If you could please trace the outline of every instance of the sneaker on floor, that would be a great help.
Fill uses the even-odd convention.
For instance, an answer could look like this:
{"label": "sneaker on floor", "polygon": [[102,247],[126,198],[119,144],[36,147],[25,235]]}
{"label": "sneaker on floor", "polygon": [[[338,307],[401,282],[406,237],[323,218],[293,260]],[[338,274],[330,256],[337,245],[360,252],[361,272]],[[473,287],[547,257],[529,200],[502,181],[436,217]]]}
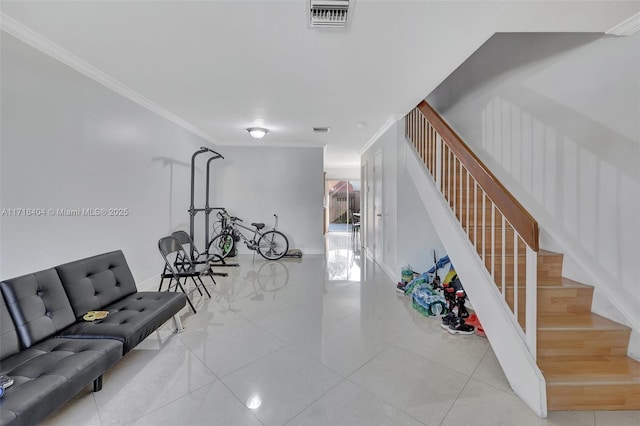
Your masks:
{"label": "sneaker on floor", "polygon": [[456,317],[455,313],[448,313],[448,314],[442,317],[441,326],[443,329],[447,329],[448,330],[451,323],[455,321]]}
{"label": "sneaker on floor", "polygon": [[474,334],[474,327],[466,324],[461,320],[459,318],[455,318],[455,320],[451,322],[447,331],[451,334],[458,334],[467,335]]}

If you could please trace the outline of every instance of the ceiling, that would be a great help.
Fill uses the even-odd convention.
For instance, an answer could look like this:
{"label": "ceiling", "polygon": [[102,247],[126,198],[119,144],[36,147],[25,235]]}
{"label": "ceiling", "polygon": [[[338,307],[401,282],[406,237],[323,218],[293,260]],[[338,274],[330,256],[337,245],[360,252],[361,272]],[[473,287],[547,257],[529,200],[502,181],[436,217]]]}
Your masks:
{"label": "ceiling", "polygon": [[[325,168],[358,167],[361,149],[377,137],[386,126],[415,106],[495,32],[603,32],[640,11],[640,2],[588,1],[399,1],[355,0],[352,23],[349,29],[308,29],[307,24],[307,0],[219,1],[1,1],[4,30],[32,43],[41,38],[41,50],[56,48],[70,65],[84,64],[86,74],[98,74],[128,93],[129,97],[156,106],[155,110],[201,135],[217,145],[325,146]],[[261,141],[252,140],[245,129],[256,124],[271,130]],[[312,128],[329,125],[329,134],[314,134]]]}

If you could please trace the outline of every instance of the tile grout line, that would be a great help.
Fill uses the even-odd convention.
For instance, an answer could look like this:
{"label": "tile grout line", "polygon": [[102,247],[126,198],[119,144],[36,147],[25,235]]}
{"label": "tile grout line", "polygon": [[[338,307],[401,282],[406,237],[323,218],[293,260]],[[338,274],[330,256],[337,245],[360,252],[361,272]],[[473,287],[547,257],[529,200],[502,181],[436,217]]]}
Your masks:
{"label": "tile grout line", "polygon": [[[232,391],[222,379],[222,378],[227,376],[238,370],[254,363],[259,360],[258,359],[253,361],[246,365],[230,372],[221,377],[211,370],[207,364],[196,355],[188,345],[181,341],[181,342],[193,356],[200,361],[207,370],[209,370],[216,380],[210,383],[206,384],[196,390],[201,389],[205,386],[212,385],[216,381],[220,383],[242,406],[246,408],[257,421],[264,426],[264,423],[255,415],[253,411],[247,408],[245,402],[241,401],[239,397]],[[277,352],[285,347],[283,347],[262,356],[260,359]],[[190,392],[188,395],[193,392]],[[194,392],[197,390],[192,391]]]}
{"label": "tile grout line", "polygon": [[[344,376],[337,372],[335,373],[343,377],[341,381],[318,397],[318,398],[309,404],[289,419],[284,425],[290,422],[304,411],[334,389],[345,382],[347,382],[357,387],[377,399],[387,404],[415,420],[421,424],[425,424],[413,417],[413,416],[388,401],[364,388],[350,379],[355,373],[363,368],[379,355],[390,348],[394,344],[379,338],[377,338],[387,344],[386,346],[356,369],[348,375]],[[335,371],[326,365],[320,364],[333,371]],[[376,337],[363,332],[362,333],[371,337]]]}
{"label": "tile grout line", "polygon": [[346,381],[346,377],[343,376],[339,374],[342,378],[342,380],[324,392],[311,402],[300,410],[282,424],[285,426],[298,416],[304,411],[314,404],[327,394],[333,390],[345,381]]}
{"label": "tile grout line", "polygon": [[96,393],[92,391],[91,395],[98,417],[101,426],[105,425],[104,424],[101,413],[99,408],[94,394]]}
{"label": "tile grout line", "polygon": [[512,390],[510,394],[510,392],[498,387],[499,386],[493,385],[495,384],[488,383],[480,379],[472,377],[475,373],[484,359],[485,359],[488,354],[490,349],[492,350],[492,348],[490,344],[489,343],[489,347],[487,348],[485,353],[476,367],[472,373],[471,377],[478,382],[493,388],[501,392],[502,392],[516,396],[517,396]]}
{"label": "tile grout line", "polygon": [[424,425],[424,423],[405,411],[405,410],[388,401],[380,396],[363,387],[359,384],[349,379],[356,373],[356,372],[363,368],[377,356],[383,352],[389,349],[393,345],[389,343],[389,346],[381,351],[362,365],[362,366],[357,369],[344,379],[348,381],[348,382],[356,386],[365,392],[380,400],[389,405],[413,419],[419,423]]}
{"label": "tile grout line", "polygon": [[216,374],[191,350],[191,348],[180,339],[180,336],[172,332],[169,338],[177,338],[179,342],[186,350],[188,352],[198,360],[202,365],[206,369],[212,374],[215,380],[211,382],[205,384],[183,395],[179,396],[174,399],[169,401],[163,406],[150,411],[143,414],[132,419],[127,423],[130,425],[142,418],[151,414],[157,411],[165,406],[177,401],[195,392],[220,380]]}
{"label": "tile grout line", "polygon": [[487,352],[489,348],[486,348],[485,353],[476,366],[473,371],[468,377],[466,382],[465,383],[461,388],[456,397],[444,416],[439,424],[441,426],[444,422],[450,413],[462,393],[466,388],[479,366]]}
{"label": "tile grout line", "polygon": [[403,409],[397,406],[389,401],[362,387],[362,386],[350,379],[357,372],[363,368],[368,364],[375,358],[393,346],[396,347],[390,343],[387,347],[383,349],[357,369],[353,371],[350,375],[345,378],[350,383],[358,387],[378,399],[391,406],[415,420],[419,423],[424,424],[422,421],[420,421],[410,414]]}

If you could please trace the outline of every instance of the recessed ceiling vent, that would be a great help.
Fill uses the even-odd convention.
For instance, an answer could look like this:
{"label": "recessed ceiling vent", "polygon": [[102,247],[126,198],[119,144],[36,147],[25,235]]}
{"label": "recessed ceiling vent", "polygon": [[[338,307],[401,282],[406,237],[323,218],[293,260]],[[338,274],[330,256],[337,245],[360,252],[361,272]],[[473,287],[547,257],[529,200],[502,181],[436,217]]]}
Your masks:
{"label": "recessed ceiling vent", "polygon": [[354,0],[308,0],[309,6],[309,28],[346,28],[349,24],[352,13]]}
{"label": "recessed ceiling vent", "polygon": [[314,127],[313,129],[314,133],[329,133],[330,128],[328,127]]}

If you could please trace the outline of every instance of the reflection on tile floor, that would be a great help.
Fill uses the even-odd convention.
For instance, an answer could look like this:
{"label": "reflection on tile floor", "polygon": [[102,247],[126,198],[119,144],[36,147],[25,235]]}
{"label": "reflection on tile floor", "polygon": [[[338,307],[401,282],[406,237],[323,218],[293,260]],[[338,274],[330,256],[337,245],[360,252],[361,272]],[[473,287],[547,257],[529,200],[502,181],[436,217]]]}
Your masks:
{"label": "reflection on tile floor", "polygon": [[248,255],[238,257],[239,267],[225,268],[230,276],[217,278],[217,286],[209,282],[212,298],[192,295],[198,314],[185,310],[180,314],[187,331],[178,335],[171,333],[169,324],[147,338],[105,376],[103,391],[94,394],[88,387],[47,421],[50,425],[290,425],[576,425],[640,425],[640,412],[552,412],[547,419],[539,419],[511,390],[487,341],[477,336],[453,336],[442,331],[436,318],[425,318],[412,309],[410,300],[395,292],[395,277],[389,277],[353,248],[352,233],[330,233],[327,238],[327,255],[268,262]]}

